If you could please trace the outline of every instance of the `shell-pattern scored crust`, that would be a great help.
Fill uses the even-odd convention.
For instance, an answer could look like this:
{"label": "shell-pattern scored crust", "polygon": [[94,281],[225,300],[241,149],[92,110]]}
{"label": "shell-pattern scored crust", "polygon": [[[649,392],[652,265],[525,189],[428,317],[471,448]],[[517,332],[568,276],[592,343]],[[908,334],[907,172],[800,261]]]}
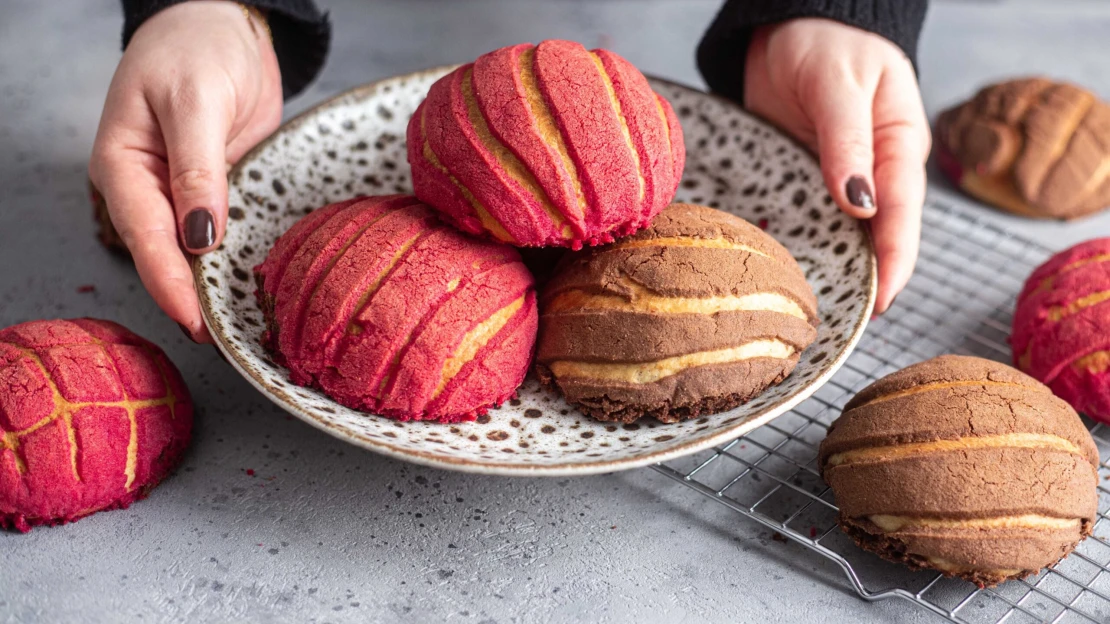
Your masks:
{"label": "shell-pattern scored crust", "polygon": [[521,44],[492,51],[435,82],[407,126],[408,156],[416,195],[443,212],[445,217],[464,231],[521,246],[558,246],[575,248],[604,243],[641,229],[673,198],[686,160],[682,130],[669,103],[653,91],[645,77],[623,58],[607,50],[587,50],[579,43],[551,39],[536,46]]}
{"label": "shell-pattern scored crust", "polygon": [[528,370],[536,333],[536,309],[533,279],[513,247],[470,237],[441,222],[430,208],[409,194],[354,199],[319,209],[299,221],[275,243],[266,261],[256,269],[259,301],[267,320],[266,345],[289,370],[293,383],[320,388],[341,404],[401,420],[428,420],[450,422],[472,419],[513,396]]}
{"label": "shell-pattern scored crust", "polygon": [[1075,411],[1033,378],[1000,363],[968,356],[943,356],[905,368],[870,385],[851,399],[819,448],[820,472],[835,494],[841,527],[862,547],[914,567],[928,567],[986,586],[1025,576],[1056,563],[1091,532],[1097,512],[1098,449]]}
{"label": "shell-pattern scored crust", "polygon": [[1044,383],[1081,413],[1098,420],[1110,423],[1110,238],[1100,238],[1079,244],[1054,256],[1032,273],[1017,300],[1010,340],[1015,366]]}
{"label": "shell-pattern scored crust", "polygon": [[802,271],[786,249],[757,227],[737,217],[708,207],[677,203],[660,213],[649,229],[606,246],[567,255],[541,294],[541,329],[537,352],[537,370],[542,380],[558,388],[580,410],[596,419],[631,422],[647,415],[668,423],[740,405],[789,375],[803,350],[816,338],[817,303]]}
{"label": "shell-pattern scored crust", "polygon": [[181,376],[160,348],[115,323],[92,319],[31,321],[0,330],[0,527],[28,531],[34,525],[67,523],[98,511],[120,508],[146,496],[179,462],[190,440],[193,420],[193,403]]}
{"label": "shell-pattern scored crust", "polygon": [[941,114],[937,124],[938,143],[941,150],[941,167],[958,185],[970,194],[1011,212],[1033,217],[1073,219],[1110,207],[1110,105],[1091,92],[1074,85],[1041,78],[1030,78],[1009,81],[985,87],[974,98]]}

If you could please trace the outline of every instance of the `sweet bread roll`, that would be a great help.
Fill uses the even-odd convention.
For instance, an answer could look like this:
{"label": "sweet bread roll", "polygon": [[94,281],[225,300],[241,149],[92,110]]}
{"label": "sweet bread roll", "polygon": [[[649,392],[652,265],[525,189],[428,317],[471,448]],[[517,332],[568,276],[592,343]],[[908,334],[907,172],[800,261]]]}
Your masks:
{"label": "sweet bread roll", "polygon": [[930,568],[986,586],[1029,575],[1056,563],[1092,531],[1098,507],[1098,449],[1075,411],[1036,380],[1003,364],[975,357],[943,356],[905,368],[870,385],[849,401],[820,446],[818,462],[823,477],[835,494],[841,528],[864,549],[914,568]]}
{"label": "sweet bread roll", "polygon": [[1043,78],[1030,78],[1005,82],[983,88],[973,99],[941,114],[937,123],[937,140],[941,169],[961,188],[974,197],[1016,214],[1041,218],[1072,219],[1093,213],[1110,206],[1110,106],[1093,93],[1071,84],[1054,82]]}
{"label": "sweet bread roll", "polygon": [[1034,271],[1018,298],[1010,340],[1015,364],[1018,368],[1049,386],[1060,397],[1067,401],[1078,411],[1103,422],[1110,422],[1110,238],[1101,238],[1082,243],[1056,255]]}
{"label": "sweet bread roll", "polygon": [[651,227],[634,236],[600,248],[567,255],[541,295],[541,331],[538,339],[537,370],[541,380],[557,387],[581,411],[599,420],[631,422],[648,415],[666,423],[730,409],[749,400],[791,373],[802,351],[816,338],[816,300],[801,269],[788,251],[762,230],[731,214],[701,206],[674,203],[657,216]]}
{"label": "sweet bread roll", "polygon": [[265,262],[256,269],[258,295],[268,328],[263,342],[290,371],[293,383],[318,387],[342,405],[401,420],[467,421],[514,395],[530,364],[537,323],[534,281],[513,247],[470,237],[439,221],[433,210],[412,196],[396,195],[356,199],[324,207],[301,219],[276,241]]}
{"label": "sweet bread roll", "polygon": [[26,532],[36,525],[64,524],[100,511],[126,507],[145,496],[179,465],[192,435],[193,402],[179,372],[159,347],[110,321],[86,319],[29,321],[0,331],[0,527]]}
{"label": "sweet bread roll", "polygon": [[574,248],[605,243],[643,228],[672,200],[683,171],[685,152],[681,127],[668,102],[653,91],[645,77],[626,60],[608,50],[589,50],[571,41],[549,40],[536,45],[522,44],[492,51],[436,81],[408,125],[408,155],[416,195],[443,213],[445,218],[464,231],[520,246],[557,246]]}

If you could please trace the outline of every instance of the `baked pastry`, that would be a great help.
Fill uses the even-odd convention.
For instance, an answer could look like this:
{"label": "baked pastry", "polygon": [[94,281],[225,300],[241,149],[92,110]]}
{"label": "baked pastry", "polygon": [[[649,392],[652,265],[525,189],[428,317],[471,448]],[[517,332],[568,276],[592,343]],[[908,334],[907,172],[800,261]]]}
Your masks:
{"label": "baked pastry", "polygon": [[513,247],[470,237],[442,223],[431,209],[412,196],[395,195],[357,199],[324,207],[304,217],[276,241],[263,264],[256,268],[257,294],[268,328],[262,341],[287,368],[294,383],[318,388],[341,404],[400,420],[467,421],[514,395],[529,367],[536,333],[537,314],[533,279]]}
{"label": "baked pastry", "polygon": [[1110,422],[1110,238],[1100,238],[1082,243],[1056,255],[1034,271],[1018,297],[1010,340],[1015,364],[1018,368],[1049,386],[1055,394],[1068,402],[1078,411],[1103,422]]}
{"label": "baked pastry", "polygon": [[936,125],[940,168],[961,188],[974,197],[1016,214],[1042,218],[1073,219],[1110,207],[1110,106],[1092,93],[1074,85],[1054,82],[1043,78],[1029,78],[1009,81],[984,88],[971,100],[941,114]]}
{"label": "baked pastry", "polygon": [[465,232],[484,235],[519,246],[559,246],[575,248],[607,242],[640,229],[672,199],[684,168],[685,152],[681,128],[668,102],[653,91],[644,76],[626,60],[607,50],[588,51],[576,42],[549,40],[534,46],[524,43],[490,52],[436,81],[408,125],[408,154],[416,195]]}
{"label": "baked pastry", "polygon": [[1032,574],[1059,561],[1092,531],[1097,512],[1098,450],[1076,412],[1037,381],[1005,365],[980,358],[947,355],[916,364],[872,383],[849,401],[820,446],[818,461],[822,475],[835,494],[841,528],[862,548],[914,568],[932,568],[986,587]]}
{"label": "baked pastry", "polygon": [[190,395],[179,373],[160,348],[115,323],[90,319],[31,321],[0,330],[0,527],[27,532],[32,526],[62,524],[99,511],[130,506],[133,501],[143,498],[178,465],[191,438],[193,408]]}
{"label": "baked pastry", "polygon": [[584,413],[602,421],[632,422],[647,415],[666,423],[727,410],[748,401],[790,374],[804,349],[815,339],[817,320],[816,300],[800,267],[785,248],[760,229],[735,216],[708,207],[674,203],[658,215],[650,228],[612,245],[568,254],[542,292],[536,369],[542,381],[557,388]]}

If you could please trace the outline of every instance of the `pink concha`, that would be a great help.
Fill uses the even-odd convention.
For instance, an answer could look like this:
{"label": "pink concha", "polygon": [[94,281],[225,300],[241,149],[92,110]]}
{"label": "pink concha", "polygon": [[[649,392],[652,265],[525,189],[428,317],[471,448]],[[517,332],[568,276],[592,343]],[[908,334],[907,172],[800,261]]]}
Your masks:
{"label": "pink concha", "polygon": [[1058,254],[1036,269],[1027,281],[1018,299],[1010,341],[1016,366],[1043,382],[1078,411],[1098,420],[1110,422],[1110,237],[1084,242]]}
{"label": "pink concha", "polygon": [[471,419],[514,395],[529,366],[538,322],[533,279],[513,247],[468,236],[441,222],[434,211],[411,195],[367,198],[325,207],[304,218],[277,241],[264,263],[257,270],[260,302],[268,322],[267,345],[289,369],[294,383],[317,387],[343,405],[400,420],[462,421]]}
{"label": "pink concha", "polygon": [[90,319],[30,321],[0,331],[0,527],[28,531],[34,525],[67,523],[98,511],[125,507],[148,494],[179,463],[192,435],[193,401],[179,373],[160,348],[112,322]]}
{"label": "pink concha", "polygon": [[535,46],[523,44],[497,49],[437,80],[408,124],[408,152],[416,195],[443,213],[444,217],[462,230],[519,246],[560,246],[573,248],[606,243],[644,228],[674,197],[686,159],[682,131],[670,104],[652,90],[644,75],[624,59],[608,50],[587,50],[578,43],[550,39]]}

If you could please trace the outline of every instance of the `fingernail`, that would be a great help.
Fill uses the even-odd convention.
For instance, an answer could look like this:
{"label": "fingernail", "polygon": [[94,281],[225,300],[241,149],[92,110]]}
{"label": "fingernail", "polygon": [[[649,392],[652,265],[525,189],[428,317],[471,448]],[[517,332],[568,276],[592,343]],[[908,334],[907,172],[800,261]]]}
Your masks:
{"label": "fingernail", "polygon": [[853,176],[848,181],[846,185],[846,192],[848,200],[852,205],[872,211],[875,207],[873,196],[869,185],[863,177],[859,176]]}
{"label": "fingernail", "polygon": [[215,241],[214,221],[211,213],[205,209],[195,209],[186,215],[184,223],[184,233],[185,245],[188,249],[195,250],[203,249],[212,246]]}
{"label": "fingernail", "polygon": [[184,335],[191,341],[195,343],[196,341],[193,336],[191,332],[184,324],[178,323],[178,326]]}

